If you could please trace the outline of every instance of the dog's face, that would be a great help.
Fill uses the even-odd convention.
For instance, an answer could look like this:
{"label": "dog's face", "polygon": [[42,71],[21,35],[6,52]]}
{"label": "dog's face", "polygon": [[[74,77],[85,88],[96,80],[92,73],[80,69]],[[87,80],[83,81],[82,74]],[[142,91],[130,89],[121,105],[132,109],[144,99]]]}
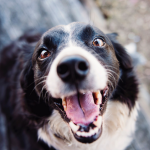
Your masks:
{"label": "dog's face", "polygon": [[38,43],[35,49],[32,59],[34,74],[34,78],[36,90],[39,96],[42,96],[49,101],[50,106],[58,110],[64,121],[68,126],[69,129],[72,133],[76,140],[85,143],[91,143],[99,138],[103,131],[103,119],[105,112],[108,98],[110,97],[117,84],[119,77],[119,64],[112,44],[109,38],[102,32],[97,28],[86,24],[80,23],[73,23],[66,26],[61,26],[55,27],[46,32],[42,37]]}

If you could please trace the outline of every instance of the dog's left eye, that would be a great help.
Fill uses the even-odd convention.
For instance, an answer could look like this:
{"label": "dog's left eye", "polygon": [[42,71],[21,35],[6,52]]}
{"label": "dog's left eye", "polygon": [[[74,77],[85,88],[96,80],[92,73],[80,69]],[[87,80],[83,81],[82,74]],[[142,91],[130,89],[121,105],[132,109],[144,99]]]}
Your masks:
{"label": "dog's left eye", "polygon": [[102,47],[106,45],[105,44],[104,40],[103,40],[99,38],[98,38],[93,41],[93,45],[96,46]]}
{"label": "dog's left eye", "polygon": [[44,51],[41,51],[39,58],[42,59],[44,59],[50,56],[52,54],[48,51],[46,50],[42,50]]}

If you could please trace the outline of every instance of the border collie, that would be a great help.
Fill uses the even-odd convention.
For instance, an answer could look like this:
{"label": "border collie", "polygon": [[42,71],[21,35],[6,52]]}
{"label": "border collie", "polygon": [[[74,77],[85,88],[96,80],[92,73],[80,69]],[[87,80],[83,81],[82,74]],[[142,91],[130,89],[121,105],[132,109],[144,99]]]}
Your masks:
{"label": "border collie", "polygon": [[[138,106],[137,101],[138,87],[138,83],[135,75],[130,57],[116,39],[117,34],[105,34],[97,28],[88,24],[82,23],[70,23],[72,24],[58,26],[50,29],[42,35],[34,32],[29,32],[24,35],[7,47],[1,52],[0,71],[0,89],[1,93],[0,100],[3,113],[6,114],[9,131],[14,135],[9,137],[9,146],[13,148],[14,144],[18,149],[38,149],[42,150],[46,149],[69,150],[123,150],[131,142],[135,127],[135,122],[137,115]],[[19,142],[11,142],[14,140]]]}

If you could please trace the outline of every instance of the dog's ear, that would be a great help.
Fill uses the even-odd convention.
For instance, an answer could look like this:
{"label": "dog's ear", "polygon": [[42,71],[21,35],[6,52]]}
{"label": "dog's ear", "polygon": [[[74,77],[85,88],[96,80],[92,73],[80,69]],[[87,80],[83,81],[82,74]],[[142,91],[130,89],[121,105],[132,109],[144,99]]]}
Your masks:
{"label": "dog's ear", "polygon": [[[21,86],[24,91],[24,92],[29,93],[31,93],[32,90],[33,92],[34,84],[34,73],[32,67],[33,69],[32,62],[32,57],[35,47],[41,36],[43,32],[43,30],[36,30],[33,29],[26,31],[26,33],[19,38],[19,44],[20,42],[19,48],[20,48],[22,52],[21,57],[21,62],[23,66],[22,67],[23,69],[21,74],[20,79]],[[30,91],[30,92],[27,92],[27,90]]]}
{"label": "dog's ear", "polygon": [[125,49],[122,45],[120,45],[116,38],[117,38],[118,34],[116,33],[110,33],[112,34],[107,34],[107,36],[111,41],[113,45],[116,55],[117,58],[120,64],[120,67],[126,69],[131,69],[132,67],[132,63],[131,58],[127,53]]}
{"label": "dog's ear", "polygon": [[[31,93],[31,92],[33,89],[35,85],[34,84],[34,73],[32,67],[32,54],[31,54],[27,56],[26,57],[26,58],[23,63],[24,66],[22,71],[21,73],[20,80],[21,86],[24,92],[27,93]],[[28,57],[28,61],[27,59]]]}

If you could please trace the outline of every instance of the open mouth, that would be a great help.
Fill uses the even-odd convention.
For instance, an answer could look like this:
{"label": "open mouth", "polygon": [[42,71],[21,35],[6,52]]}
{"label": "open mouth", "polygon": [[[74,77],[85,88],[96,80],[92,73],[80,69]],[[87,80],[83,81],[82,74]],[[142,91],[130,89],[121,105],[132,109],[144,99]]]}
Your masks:
{"label": "open mouth", "polygon": [[70,96],[65,96],[67,97],[62,98],[62,102],[63,108],[69,121],[69,125],[74,136],[79,142],[86,143],[90,143],[98,139],[100,136],[102,132],[103,116],[103,111],[105,108],[107,100],[108,94],[108,86],[107,86],[103,89],[105,90],[98,90],[95,92],[88,91],[85,93],[78,93],[74,95]]}

